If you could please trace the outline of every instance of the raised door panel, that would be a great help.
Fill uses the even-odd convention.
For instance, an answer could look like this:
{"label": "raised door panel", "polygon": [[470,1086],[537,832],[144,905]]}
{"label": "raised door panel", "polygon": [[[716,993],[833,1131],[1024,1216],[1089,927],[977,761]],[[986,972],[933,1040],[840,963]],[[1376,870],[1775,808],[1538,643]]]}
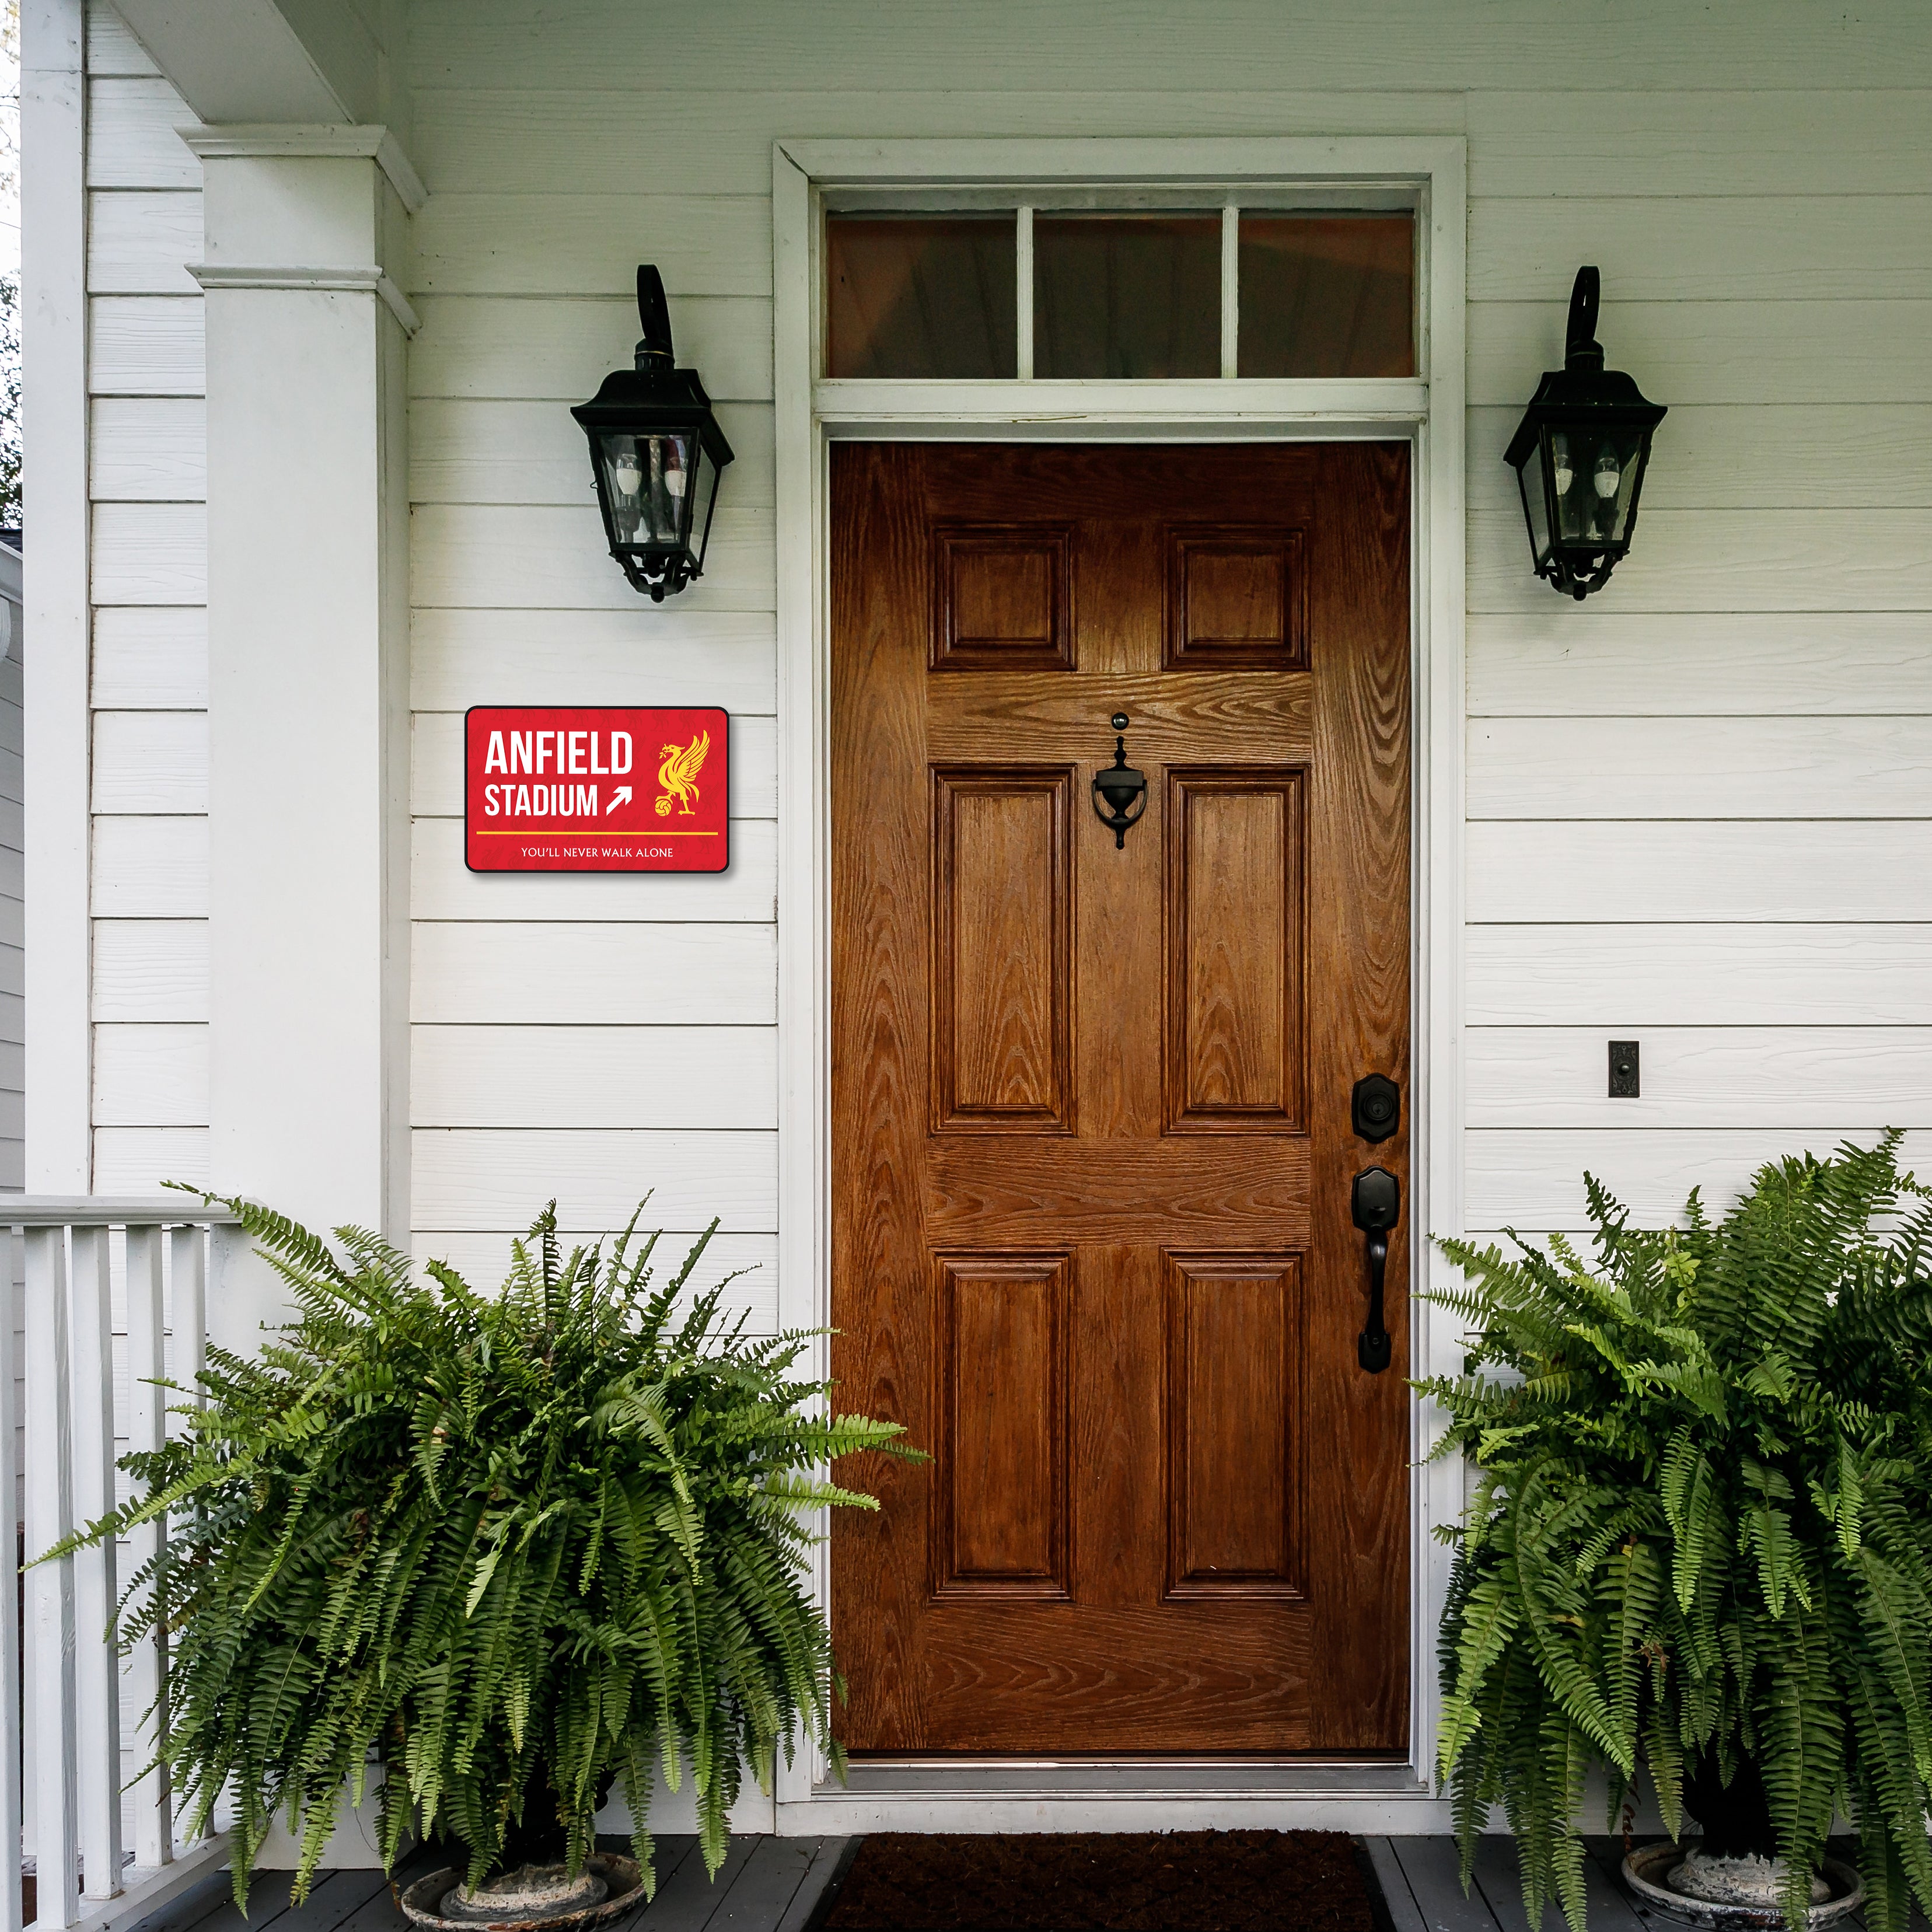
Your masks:
{"label": "raised door panel", "polygon": [[1070,1132],[1072,1130],[1070,804],[1072,773],[1066,769],[941,768],[933,772],[933,980],[932,1062],[932,1127],[935,1132]]}
{"label": "raised door panel", "polygon": [[1068,1256],[951,1255],[935,1256],[938,1438],[934,1449],[932,1588],[934,1597],[1066,1598],[1069,1594],[1067,1379],[1072,1264]]}
{"label": "raised door panel", "polygon": [[1297,1132],[1303,1128],[1305,844],[1304,773],[1298,769],[1172,768],[1168,773],[1166,898],[1167,1014],[1163,1049],[1168,1131]]}
{"label": "raised door panel", "polygon": [[930,656],[931,668],[940,671],[1019,671],[1070,670],[1074,668],[1071,609],[1071,540],[1068,529],[1050,526],[941,526],[933,532],[932,550],[934,602]]}
{"label": "raised door panel", "polygon": [[1168,670],[1302,670],[1308,667],[1306,589],[1301,531],[1297,529],[1218,527],[1170,529],[1167,536],[1165,666]]}
{"label": "raised door panel", "polygon": [[1232,1594],[1298,1597],[1303,1594],[1299,1543],[1300,1366],[1299,1262],[1294,1256],[1168,1256],[1167,1272],[1168,1369],[1166,1421],[1169,1598]]}

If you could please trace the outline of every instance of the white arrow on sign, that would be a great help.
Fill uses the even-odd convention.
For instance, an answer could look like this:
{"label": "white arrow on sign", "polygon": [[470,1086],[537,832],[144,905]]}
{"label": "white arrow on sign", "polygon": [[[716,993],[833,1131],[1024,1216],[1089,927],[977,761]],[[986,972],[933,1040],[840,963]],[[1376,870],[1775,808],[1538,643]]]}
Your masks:
{"label": "white arrow on sign", "polygon": [[606,812],[606,816],[621,806],[631,801],[633,796],[632,788],[627,785],[616,789]]}

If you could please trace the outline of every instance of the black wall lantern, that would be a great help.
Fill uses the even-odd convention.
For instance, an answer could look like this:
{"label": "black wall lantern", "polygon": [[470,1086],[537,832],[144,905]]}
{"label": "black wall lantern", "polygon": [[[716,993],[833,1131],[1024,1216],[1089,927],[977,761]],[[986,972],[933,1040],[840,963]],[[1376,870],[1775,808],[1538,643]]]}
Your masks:
{"label": "black wall lantern", "polygon": [[659,602],[700,575],[722,469],[733,460],[733,452],[718,426],[697,371],[674,368],[671,331],[662,278],[655,266],[639,266],[637,284],[642,336],[636,347],[634,369],[614,371],[606,377],[595,398],[571,412],[588,435],[597,492],[609,548],[634,589]]}
{"label": "black wall lantern", "polygon": [[1629,548],[1653,430],[1667,411],[1645,400],[1629,374],[1605,369],[1604,350],[1594,338],[1600,293],[1598,269],[1586,266],[1577,272],[1569,311],[1564,369],[1546,373],[1506,452],[1505,461],[1517,472],[1537,574],[1580,601],[1602,586]]}

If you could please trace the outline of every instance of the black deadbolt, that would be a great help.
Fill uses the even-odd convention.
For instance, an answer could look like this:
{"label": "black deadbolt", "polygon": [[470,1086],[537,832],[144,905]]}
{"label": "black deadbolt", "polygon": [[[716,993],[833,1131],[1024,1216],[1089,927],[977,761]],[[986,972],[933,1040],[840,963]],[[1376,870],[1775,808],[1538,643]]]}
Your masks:
{"label": "black deadbolt", "polygon": [[1357,1081],[1352,1091],[1352,1130],[1358,1137],[1376,1144],[1395,1135],[1400,1125],[1400,1095],[1396,1083],[1386,1076],[1374,1072]]}

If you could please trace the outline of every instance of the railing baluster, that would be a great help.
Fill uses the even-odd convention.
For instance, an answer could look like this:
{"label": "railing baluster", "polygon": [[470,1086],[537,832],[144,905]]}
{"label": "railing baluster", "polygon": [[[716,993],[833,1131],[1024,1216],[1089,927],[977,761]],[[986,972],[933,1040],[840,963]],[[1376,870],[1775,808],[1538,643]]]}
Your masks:
{"label": "railing baluster", "polygon": [[[171,1379],[182,1390],[191,1391],[194,1406],[202,1406],[196,1379],[206,1363],[206,1290],[208,1235],[205,1226],[190,1226],[174,1228],[171,1238],[171,1326],[172,1341]],[[168,1420],[170,1433],[186,1434],[183,1418],[173,1416]],[[177,1397],[176,1406],[189,1399]]]}
{"label": "railing baluster", "polygon": [[[38,1925],[45,1929],[70,1927],[80,1917],[75,1820],[76,1773],[75,1620],[74,1562],[70,1556],[28,1571],[35,1654],[35,1805]],[[57,1226],[29,1227],[26,1232],[26,1407],[28,1423],[27,1540],[30,1559],[56,1545],[73,1528],[68,1357],[66,1229]]]}
{"label": "railing baluster", "polygon": [[[0,1592],[0,1932],[21,1932],[22,1904],[20,1879],[22,1816],[22,1749],[18,1593],[10,1580]],[[5,1521],[10,1544],[19,1476],[16,1431],[19,1421],[14,1329],[10,1308],[5,1319],[0,1319],[0,1496],[6,1499]],[[5,1234],[6,1279],[10,1298],[15,1242],[10,1228]]]}
{"label": "railing baluster", "polygon": [[[154,1453],[164,1446],[167,1394],[158,1384],[165,1375],[162,1229],[158,1226],[130,1225],[127,1230],[127,1328],[129,1376],[129,1450]],[[165,1711],[160,1701],[165,1672],[165,1638],[158,1630],[137,1644],[130,1656],[129,1685],[140,1735],[141,1762],[148,1766],[132,1784],[135,1865],[153,1870],[172,1861],[170,1798],[165,1768],[156,1761],[166,1739]],[[141,1526],[131,1534],[130,1557],[136,1573],[160,1556],[165,1544],[165,1525],[156,1522]]]}
{"label": "railing baluster", "polygon": [[[75,1658],[79,1733],[77,1810],[85,1898],[92,1900],[112,1898],[121,1890],[122,1846],[118,1654],[110,1627],[116,1606],[117,1550],[110,1538],[79,1550],[74,1558]],[[74,1508],[82,1522],[110,1514],[115,1505],[114,1416],[107,1228],[99,1226],[71,1228]]]}

